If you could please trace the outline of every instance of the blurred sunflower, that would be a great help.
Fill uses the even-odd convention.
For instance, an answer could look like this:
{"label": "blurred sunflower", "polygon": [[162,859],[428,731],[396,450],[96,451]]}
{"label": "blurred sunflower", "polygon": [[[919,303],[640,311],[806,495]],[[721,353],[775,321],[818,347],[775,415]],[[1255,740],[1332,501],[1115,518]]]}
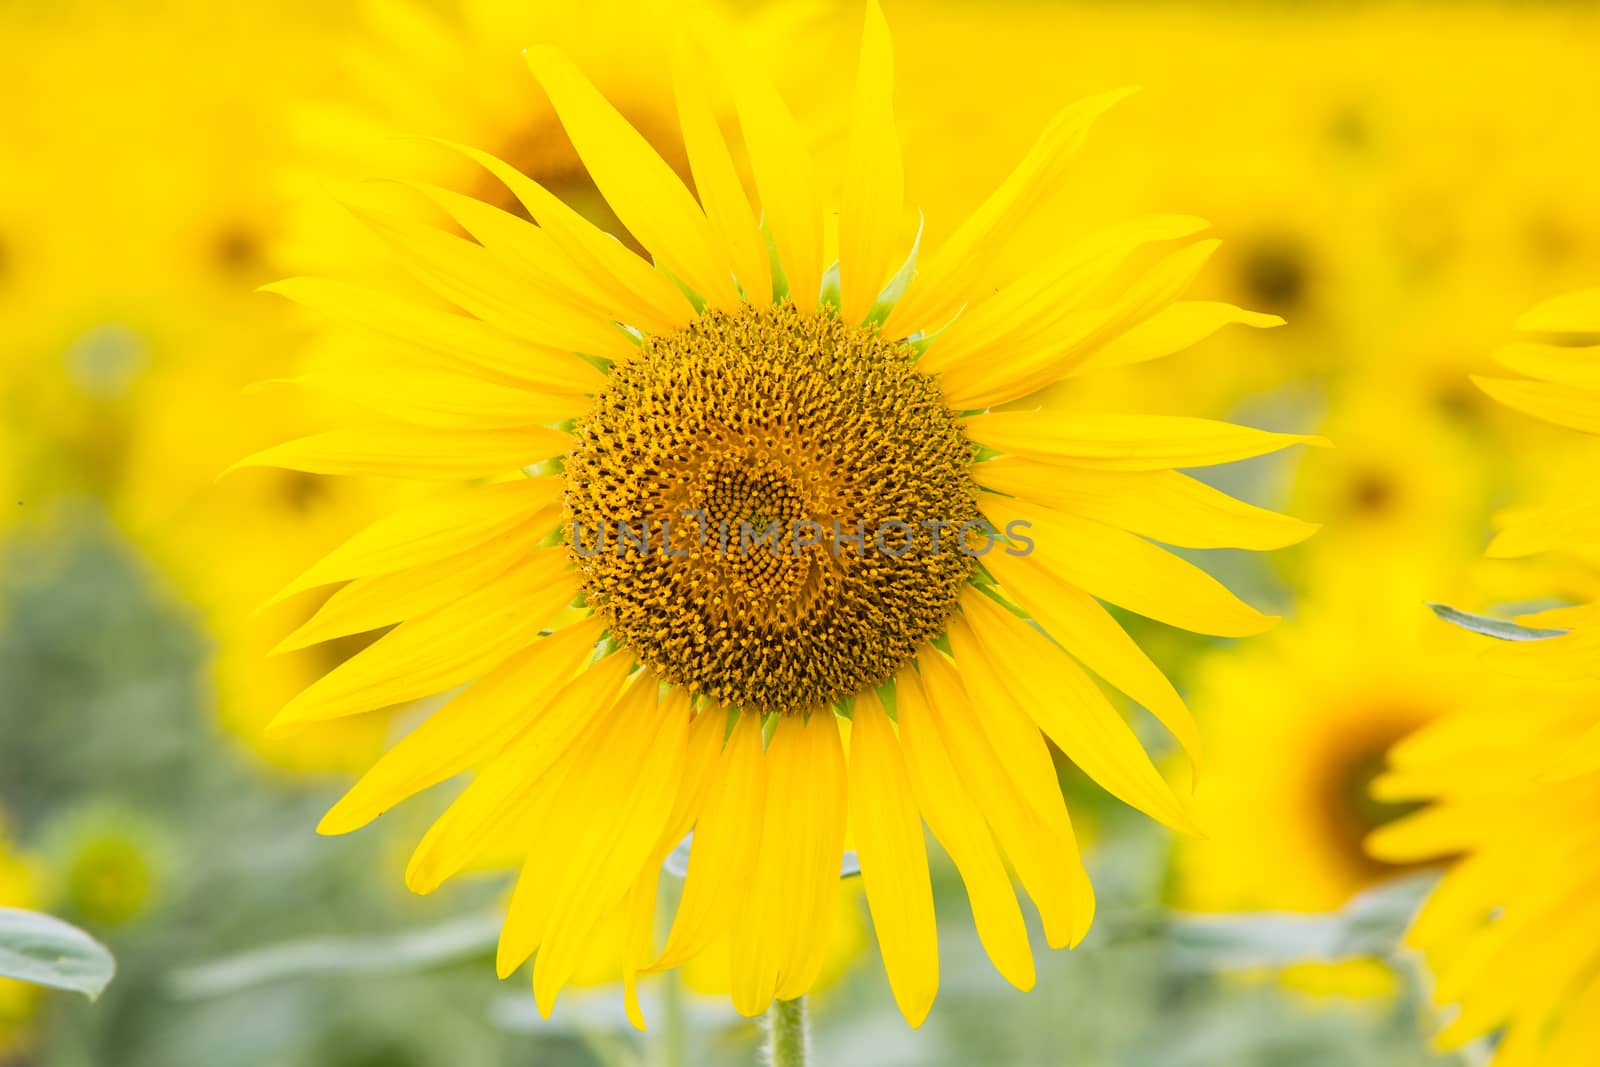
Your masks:
{"label": "blurred sunflower", "polygon": [[[307,5],[290,4],[270,12],[172,0],[161,5],[160,17],[113,4],[33,5],[6,12],[5,91],[30,103],[5,115],[6,164],[0,187],[0,403],[17,436],[18,491],[32,512],[72,493],[97,496],[136,536],[189,502],[213,481],[221,463],[193,448],[185,465],[158,469],[136,462],[134,441],[146,425],[166,418],[155,394],[160,381],[193,372],[228,379],[233,388],[276,372],[283,316],[253,297],[252,289],[268,278],[266,254],[279,222],[272,173],[284,139],[275,132],[283,95],[302,91],[310,68],[287,71],[281,57],[304,50],[318,23]],[[118,174],[117,195],[106,196],[104,174]]]}
{"label": "blurred sunflower", "polygon": [[[1590,602],[1524,620],[1571,632],[1531,642],[1483,643],[1486,667],[1514,680],[1516,698],[1454,713],[1398,745],[1390,755],[1393,770],[1377,782],[1385,800],[1430,802],[1425,810],[1378,832],[1371,841],[1373,854],[1392,862],[1459,856],[1416,919],[1407,940],[1426,954],[1436,974],[1435,999],[1459,1008],[1436,1041],[1447,1049],[1495,1032],[1494,1066],[1589,1064],[1600,1041],[1600,911],[1594,905],[1600,870],[1595,858],[1593,813],[1600,802],[1600,679],[1595,650],[1599,604]],[[1600,435],[1600,289],[1552,299],[1528,312],[1517,324],[1527,339],[1500,349],[1497,360],[1526,377],[1477,379],[1484,391],[1512,408],[1565,427]],[[1556,549],[1590,556],[1600,544],[1600,502],[1587,471],[1556,507],[1511,514],[1489,551],[1510,557]]]}
{"label": "blurred sunflower", "polygon": [[161,827],[135,811],[116,804],[92,801],[74,806],[53,818],[43,832],[42,851],[47,858],[50,876],[45,885],[51,911],[96,929],[125,925],[144,918],[158,902],[166,887],[170,843]]}
{"label": "blurred sunflower", "polygon": [[[1008,3],[996,6],[927,0],[900,34],[907,101],[902,110],[911,198],[929,212],[929,239],[978,199],[1049,114],[1051,100],[1109,84],[1139,83],[1142,97],[1094,147],[1097,165],[1068,174],[1047,222],[1073,223],[1163,208],[1202,215],[1230,237],[1202,280],[1219,298],[1288,318],[1289,327],[1187,352],[1150,374],[1109,376],[1095,387],[1103,400],[1144,410],[1224,415],[1242,398],[1282,388],[1298,392],[1353,371],[1409,366],[1453,417],[1491,411],[1463,385],[1482,349],[1475,342],[1539,296],[1593,277],[1600,268],[1600,204],[1581,187],[1597,164],[1594,108],[1600,70],[1586,59],[1600,30],[1600,13],[1591,5],[1163,5],[1158,19],[1143,5]],[[1017,239],[1043,255],[1056,226],[1045,223]],[[950,78],[948,56],[957,46],[967,78]],[[966,150],[952,159],[946,148],[954,128]]]}
{"label": "blurred sunflower", "polygon": [[[390,260],[383,243],[326,194],[345,195],[359,187],[361,197],[402,213],[416,210],[416,202],[401,191],[371,187],[374,174],[430,182],[526,218],[526,208],[500,183],[464,156],[435,151],[430,137],[481,147],[536,181],[592,222],[625,240],[632,240],[584,166],[555,111],[529,82],[521,50],[532,39],[558,47],[575,62],[678,175],[689,178],[688,160],[678,130],[666,55],[672,20],[716,9],[716,3],[663,4],[649,0],[561,1],[533,5],[505,0],[454,0],[440,6],[404,0],[365,0],[357,6],[360,17],[337,54],[338,81],[293,114],[302,159],[284,173],[299,210],[284,244],[288,261],[330,269],[353,261],[374,267]],[[791,6],[773,5],[743,20],[749,44],[776,59],[780,39],[792,50],[797,38],[783,32],[792,20]]]}
{"label": "blurred sunflower", "polygon": [[[1309,556],[1367,559],[1395,557],[1422,565],[1423,573],[1443,574],[1445,557],[1461,566],[1480,552],[1488,489],[1494,482],[1480,441],[1458,424],[1430,408],[1426,397],[1399,386],[1391,376],[1372,374],[1353,377],[1332,390],[1330,409],[1320,428],[1339,447],[1311,452],[1297,458],[1289,497],[1291,508],[1323,522],[1326,530]],[[1412,583],[1406,592],[1427,593]]]}
{"label": "blurred sunflower", "polygon": [[[285,614],[258,616],[260,602],[318,554],[395,505],[395,495],[372,483],[334,485],[292,472],[269,472],[216,487],[216,474],[233,458],[304,428],[304,410],[241,397],[248,384],[288,374],[295,318],[258,294],[288,222],[276,172],[291,143],[281,117],[288,100],[310,94],[325,72],[302,56],[319,53],[341,16],[326,5],[290,3],[263,10],[172,0],[155,12],[84,4],[6,17],[22,57],[2,75],[33,105],[5,116],[21,149],[0,175],[0,397],[8,440],[0,487],[8,490],[6,518],[47,515],[63,497],[91,497],[158,568],[172,591],[195,608],[214,646],[215,706],[225,727],[277,765],[300,771],[352,770],[371,761],[387,738],[387,720],[374,715],[315,739],[264,742],[260,728],[288,696],[337,663],[335,650],[271,658],[261,655],[291,629]],[[117,196],[104,194],[105,172],[118,173]]]}
{"label": "blurred sunflower", "polygon": [[1190,700],[1209,744],[1208,775],[1195,794],[1196,816],[1209,829],[1207,840],[1182,840],[1176,854],[1175,904],[1199,911],[1332,911],[1342,906],[1355,894],[1398,871],[1365,851],[1367,835],[1410,810],[1372,797],[1370,787],[1393,743],[1447,711],[1466,704],[1482,683],[1466,670],[1473,644],[1464,635],[1439,626],[1424,604],[1435,567],[1417,559],[1392,555],[1379,557],[1330,556],[1319,564],[1312,586],[1302,595],[1300,616],[1258,643],[1218,650],[1201,662]]}
{"label": "blurred sunflower", "polygon": [[[338,19],[321,5],[291,3],[262,10],[171,0],[156,13],[113,4],[54,5],[6,12],[3,77],[7,97],[31,102],[4,115],[8,153],[0,175],[0,398],[5,450],[0,466],[5,511],[0,523],[47,518],[65,498],[102,506],[184,600],[196,605],[218,649],[220,713],[242,739],[295,768],[325,769],[333,754],[297,744],[263,744],[260,727],[281,701],[328,665],[313,655],[309,669],[254,654],[288,632],[252,615],[263,598],[315,556],[383,511],[355,505],[377,495],[354,485],[330,487],[299,475],[261,477],[214,489],[217,473],[234,457],[298,429],[282,406],[240,403],[247,384],[287,374],[293,318],[256,294],[286,220],[274,173],[288,145],[279,111],[318,82],[317,65],[300,62]],[[363,723],[345,732],[367,734],[367,746],[343,745],[333,766],[346,771],[376,754],[385,736],[379,723]],[[119,175],[116,196],[104,192],[105,173]]]}
{"label": "blurred sunflower", "polygon": [[[734,1006],[745,1015],[808,992],[825,960],[848,821],[891,987],[908,1021],[921,1023],[938,987],[936,934],[922,820],[961,870],[988,955],[1014,985],[1031,986],[1034,963],[1006,860],[1038,905],[1051,946],[1075,944],[1089,928],[1094,905],[1045,737],[1112,793],[1175,828],[1192,820],[1085,667],[1142,703],[1197,757],[1196,729],[1180,698],[1099,601],[1194,631],[1242,637],[1272,624],[1199,569],[1151,543],[1265,549],[1301,540],[1313,527],[1236,501],[1175,471],[1264,454],[1309,439],[1196,419],[993,411],[1083,369],[1153,359],[1252,315],[1229,305],[1175,299],[1215,248],[1195,219],[1160,215],[1103,229],[1035,260],[1005,254],[1114,93],[1065,108],[1008,180],[922,266],[903,200],[889,34],[876,5],[868,5],[836,228],[812,161],[782,100],[731,41],[701,53],[674,33],[673,90],[696,195],[561,51],[534,47],[527,58],[589,174],[651,265],[508,163],[471,147],[458,149],[504,184],[532,221],[425,182],[412,187],[450,220],[445,228],[358,203],[353,209],[434,299],[426,305],[380,285],[297,278],[275,289],[390,340],[363,363],[306,380],[372,408],[369,420],[262,452],[247,465],[469,483],[385,518],[306,571],[286,592],[346,582],[292,639],[305,644],[394,624],[394,629],[289,702],[273,725],[284,731],[468,685],[381,759],[322,821],[325,833],[353,831],[409,795],[474,767],[478,775],[424,836],[406,876],[426,893],[495,844],[522,843],[527,853],[499,945],[502,975],[534,955],[534,996],[545,1013],[579,966],[596,930],[614,921],[630,931],[623,973],[635,1022],[637,975],[726,951]],[[650,939],[661,861],[693,829],[684,894],[662,951]],[[710,70],[730,84],[761,204],[751,205],[716,117]],[[645,537],[643,551],[616,551],[607,535]],[[753,527],[775,540],[744,544]]]}

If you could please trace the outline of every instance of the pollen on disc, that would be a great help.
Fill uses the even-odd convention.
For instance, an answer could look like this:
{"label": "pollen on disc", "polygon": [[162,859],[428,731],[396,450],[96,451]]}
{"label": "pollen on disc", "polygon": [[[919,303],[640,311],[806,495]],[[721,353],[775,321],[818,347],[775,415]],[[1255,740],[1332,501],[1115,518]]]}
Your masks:
{"label": "pollen on disc", "polygon": [[886,680],[944,626],[977,561],[957,547],[957,530],[978,518],[977,488],[967,471],[975,451],[932,378],[918,371],[911,350],[827,313],[804,315],[788,304],[709,312],[676,333],[646,340],[636,356],[617,365],[580,426],[566,465],[569,549],[590,601],[615,638],[669,681],[729,706],[790,714],[823,707]]}

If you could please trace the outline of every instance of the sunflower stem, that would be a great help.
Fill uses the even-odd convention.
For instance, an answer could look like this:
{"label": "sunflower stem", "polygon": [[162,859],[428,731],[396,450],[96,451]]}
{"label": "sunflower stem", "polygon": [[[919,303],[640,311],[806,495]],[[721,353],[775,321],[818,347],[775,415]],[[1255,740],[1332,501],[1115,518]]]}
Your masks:
{"label": "sunflower stem", "polygon": [[805,1067],[809,1058],[809,1025],[804,997],[791,1000],[774,1000],[767,1012],[767,1051],[769,1067]]}
{"label": "sunflower stem", "polygon": [[680,973],[675,969],[667,972],[662,978],[663,1004],[663,1025],[661,1037],[661,1067],[684,1067],[685,1022],[684,1001]]}

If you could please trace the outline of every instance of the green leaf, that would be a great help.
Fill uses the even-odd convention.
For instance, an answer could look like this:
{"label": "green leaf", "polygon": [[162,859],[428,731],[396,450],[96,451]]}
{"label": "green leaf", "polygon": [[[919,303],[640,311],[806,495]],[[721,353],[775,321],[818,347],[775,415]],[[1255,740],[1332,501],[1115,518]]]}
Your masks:
{"label": "green leaf", "polygon": [[503,921],[503,911],[496,909],[490,912],[463,916],[429,927],[378,936],[307,938],[269,946],[186,968],[173,977],[173,990],[179,997],[200,998],[230,994],[275,981],[312,975],[371,974],[422,970],[492,953]]}
{"label": "green leaf", "polygon": [[1355,896],[1341,911],[1323,914],[1263,913],[1220,916],[1174,916],[1167,928],[1177,961],[1197,970],[1227,970],[1280,967],[1309,962],[1336,962],[1359,958],[1393,958],[1417,908],[1436,882],[1435,874],[1396,879]]}
{"label": "green leaf", "polygon": [[1428,603],[1429,607],[1439,618],[1470,631],[1507,641],[1535,641],[1548,639],[1566,634],[1568,630],[1529,627],[1523,626],[1514,622],[1466,612],[1439,603]]}
{"label": "green leaf", "polygon": [[115,961],[107,949],[83,931],[49,915],[20,909],[0,908],[0,977],[12,978],[38,985],[75,991],[95,1000],[115,974]]}

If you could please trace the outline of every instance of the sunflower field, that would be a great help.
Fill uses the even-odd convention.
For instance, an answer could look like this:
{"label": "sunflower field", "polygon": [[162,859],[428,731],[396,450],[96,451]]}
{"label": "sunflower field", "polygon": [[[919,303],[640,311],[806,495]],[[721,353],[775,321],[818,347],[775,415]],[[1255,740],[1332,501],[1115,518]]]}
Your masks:
{"label": "sunflower field", "polygon": [[0,246],[0,1067],[922,1067],[1593,1067],[1600,1059],[1600,760],[1600,6],[1578,0],[1128,0],[279,0],[11,0],[0,4]]}

